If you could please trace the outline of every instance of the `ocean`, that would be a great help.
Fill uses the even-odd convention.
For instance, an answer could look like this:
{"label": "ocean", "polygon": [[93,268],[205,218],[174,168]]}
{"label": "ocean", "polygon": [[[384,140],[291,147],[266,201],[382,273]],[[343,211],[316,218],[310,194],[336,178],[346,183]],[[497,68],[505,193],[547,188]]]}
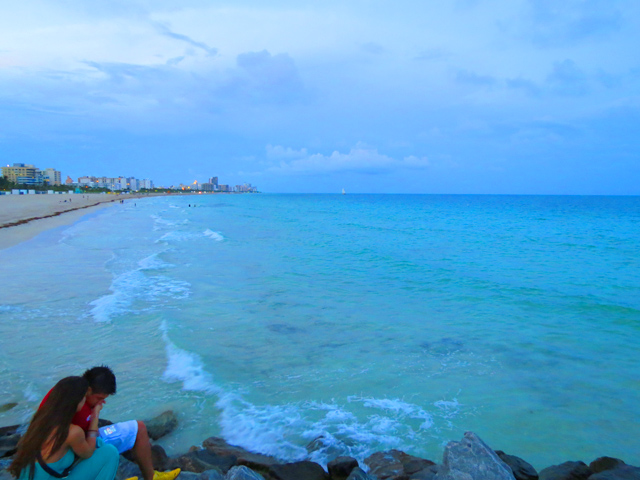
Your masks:
{"label": "ocean", "polygon": [[0,252],[0,403],[15,401],[19,405],[0,414],[0,426],[28,421],[43,394],[60,378],[99,364],[111,365],[118,378],[118,394],[108,399],[101,417],[115,421],[150,418],[169,408],[178,413],[180,428],[159,442],[170,453],[181,453],[210,436],[222,436],[230,443],[291,461],[308,457],[323,464],[338,455],[351,455],[361,460],[373,452],[394,448],[440,462],[445,444],[473,430],[492,447],[523,458],[539,468],[570,460],[591,461],[604,454],[640,464],[640,210],[640,197],[383,195],[246,195],[170,196],[128,201],[87,215],[73,225],[47,231],[33,239]]}

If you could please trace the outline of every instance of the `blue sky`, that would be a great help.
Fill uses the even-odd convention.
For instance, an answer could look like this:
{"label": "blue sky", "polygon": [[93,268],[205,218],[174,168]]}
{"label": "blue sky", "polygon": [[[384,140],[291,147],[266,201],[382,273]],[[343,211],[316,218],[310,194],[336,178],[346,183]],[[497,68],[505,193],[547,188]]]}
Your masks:
{"label": "blue sky", "polygon": [[104,0],[28,0],[0,5],[0,163],[25,162],[61,170],[65,175],[130,176],[152,179],[158,184],[188,183],[217,175],[224,184],[251,183],[268,192],[330,192],[437,193],[640,194],[640,2],[632,0],[514,0],[388,1],[364,0],[309,2],[304,1]]}

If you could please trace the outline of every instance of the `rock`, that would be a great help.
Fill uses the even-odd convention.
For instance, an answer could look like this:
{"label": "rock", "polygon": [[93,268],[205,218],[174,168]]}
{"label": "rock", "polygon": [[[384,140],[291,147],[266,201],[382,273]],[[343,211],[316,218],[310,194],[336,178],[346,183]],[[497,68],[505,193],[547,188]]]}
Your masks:
{"label": "rock", "polygon": [[409,476],[435,464],[433,462],[413,456],[397,450],[392,450],[385,452],[377,452],[368,457],[364,460],[365,464],[369,467],[371,475],[383,480],[389,479],[396,480],[408,479]]}
{"label": "rock", "polygon": [[603,471],[613,469],[622,466],[626,465],[624,461],[616,458],[604,456],[605,457],[600,457],[590,463],[589,467],[593,473],[599,473]]}
{"label": "rock", "polygon": [[0,428],[0,458],[13,455],[17,449],[17,445],[21,437],[19,431],[20,425],[14,425],[12,426],[4,427]]}
{"label": "rock", "polygon": [[101,428],[105,426],[112,425],[113,423],[112,421],[105,419],[99,419],[98,422],[98,428]]}
{"label": "rock", "polygon": [[432,465],[410,475],[409,480],[433,480],[438,472],[438,465]]}
{"label": "rock", "polygon": [[154,440],[157,440],[173,431],[178,425],[178,420],[173,411],[169,410],[150,420],[144,422],[150,438]]}
{"label": "rock", "polygon": [[595,474],[590,476],[588,480],[640,480],[640,468],[624,464],[616,468],[606,470]]}
{"label": "rock", "polygon": [[181,480],[199,480],[201,474],[199,474],[192,472],[183,471],[179,474],[178,478]]}
{"label": "rock", "polygon": [[263,476],[245,466],[237,466],[232,468],[231,468],[225,477],[225,480],[264,480]]}
{"label": "rock", "polygon": [[0,470],[0,480],[15,480],[15,478],[5,470]]}
{"label": "rock", "polygon": [[356,466],[352,471],[349,476],[346,480],[373,480],[373,477],[370,476],[360,468]]}
{"label": "rock", "polygon": [[198,480],[224,480],[225,478],[224,476],[219,470],[215,469],[205,471],[198,476]]}
{"label": "rock", "polygon": [[152,462],[155,470],[162,471],[166,470],[166,464],[168,460],[168,457],[164,449],[159,445],[151,445],[151,452]]}
{"label": "rock", "polygon": [[507,454],[499,450],[495,452],[501,460],[511,467],[512,472],[517,480],[538,480],[538,473],[532,465],[518,457]]}
{"label": "rock", "polygon": [[198,476],[198,480],[223,480],[226,478],[225,477],[219,470],[215,469],[205,471]]}
{"label": "rock", "polygon": [[241,447],[230,445],[223,439],[218,437],[210,437],[203,442],[203,447],[208,451],[221,456],[235,456],[237,459],[236,464],[247,467],[253,470],[263,473],[267,473],[272,465],[280,464],[281,462],[274,458],[266,455],[250,452]]}
{"label": "rock", "polygon": [[329,474],[333,480],[345,480],[350,474],[354,468],[358,467],[358,461],[354,458],[346,456],[336,458],[329,462],[327,466]]}
{"label": "rock", "polygon": [[16,402],[11,402],[0,405],[0,413],[8,411],[12,409],[18,405],[18,403]]}
{"label": "rock", "polygon": [[272,465],[269,469],[269,475],[277,480],[329,480],[329,476],[320,465],[309,461],[301,461],[292,463]]}
{"label": "rock", "polygon": [[180,468],[185,471],[197,473],[201,473],[214,468],[219,470],[225,474],[230,468],[236,464],[237,457],[230,455],[222,456],[203,449],[204,450],[192,451],[183,455],[176,457],[169,458],[166,463],[165,468],[171,470],[176,468]]}
{"label": "rock", "polygon": [[121,456],[119,465],[116,473],[115,480],[124,480],[136,476],[142,479],[142,475],[138,465],[132,462]]}
{"label": "rock", "polygon": [[450,442],[445,448],[443,456],[443,462],[434,478],[436,480],[513,480],[514,477],[510,467],[499,458],[493,450],[489,447],[473,432],[466,432],[461,442]]}
{"label": "rock", "polygon": [[539,472],[539,480],[585,480],[593,473],[585,463],[580,461],[576,462],[570,462],[572,461],[561,464],[548,467]]}

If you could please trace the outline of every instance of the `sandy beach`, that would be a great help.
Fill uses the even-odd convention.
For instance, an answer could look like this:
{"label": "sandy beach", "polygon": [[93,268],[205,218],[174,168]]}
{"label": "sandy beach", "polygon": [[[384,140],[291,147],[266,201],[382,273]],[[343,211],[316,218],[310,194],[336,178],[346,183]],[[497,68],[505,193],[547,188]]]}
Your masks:
{"label": "sandy beach", "polygon": [[159,195],[157,194],[132,194],[124,196],[103,194],[83,194],[65,195],[45,194],[41,195],[0,195],[0,249],[5,249],[27,240],[46,230],[73,223],[86,214],[101,208],[118,203],[122,200],[128,202],[135,199]]}

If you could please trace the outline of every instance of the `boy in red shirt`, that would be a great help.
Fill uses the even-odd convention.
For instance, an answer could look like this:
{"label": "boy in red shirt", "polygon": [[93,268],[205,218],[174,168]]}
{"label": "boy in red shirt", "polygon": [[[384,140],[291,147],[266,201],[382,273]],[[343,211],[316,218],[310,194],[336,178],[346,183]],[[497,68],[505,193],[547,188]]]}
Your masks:
{"label": "boy in red shirt", "polygon": [[[142,473],[144,480],[173,480],[180,474],[180,469],[167,472],[154,472],[151,454],[151,445],[145,424],[141,421],[132,420],[106,426],[99,429],[99,436],[108,444],[114,445],[121,454],[126,451],[132,450]],[[110,368],[106,366],[97,366],[85,371],[83,377],[89,382],[89,388],[86,397],[86,401],[80,411],[75,414],[72,423],[80,427],[86,432],[88,431],[93,409],[97,404],[104,404],[109,396],[116,393],[116,377]],[[41,405],[47,400],[49,393],[44,398]]]}

